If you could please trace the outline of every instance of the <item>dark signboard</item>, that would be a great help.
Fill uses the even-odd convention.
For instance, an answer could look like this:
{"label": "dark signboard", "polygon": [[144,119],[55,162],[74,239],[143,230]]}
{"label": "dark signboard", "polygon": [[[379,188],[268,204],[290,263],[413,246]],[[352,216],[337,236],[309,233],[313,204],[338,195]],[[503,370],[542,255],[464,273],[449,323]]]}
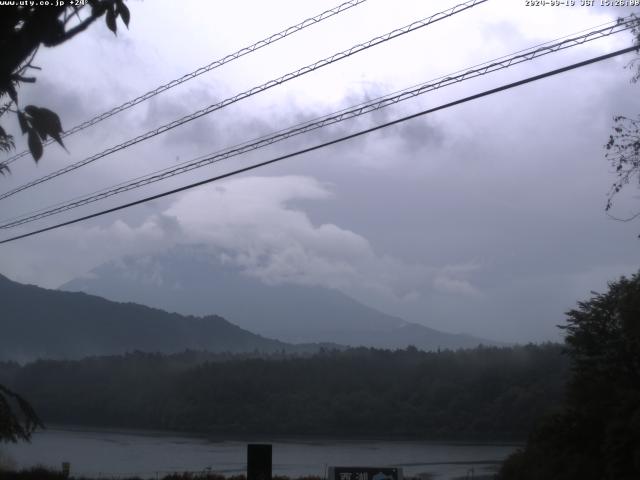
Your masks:
{"label": "dark signboard", "polygon": [[247,451],[247,480],[272,480],[272,444],[248,444]]}
{"label": "dark signboard", "polygon": [[403,480],[402,469],[400,468],[374,467],[329,467],[329,480]]}

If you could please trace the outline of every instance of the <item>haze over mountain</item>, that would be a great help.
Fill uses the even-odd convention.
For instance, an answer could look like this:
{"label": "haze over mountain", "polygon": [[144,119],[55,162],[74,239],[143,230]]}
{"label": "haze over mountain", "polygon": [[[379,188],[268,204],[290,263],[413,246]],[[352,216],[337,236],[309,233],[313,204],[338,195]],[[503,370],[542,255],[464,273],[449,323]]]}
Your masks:
{"label": "haze over mountain", "polygon": [[83,277],[75,279],[61,286],[61,290],[86,292],[117,301],[131,301],[187,315],[220,315],[233,323],[258,334],[288,342],[332,342],[344,345],[390,348],[404,348],[410,345],[425,349],[474,347],[481,343],[486,345],[494,342],[462,334],[445,333],[388,315],[365,305],[337,290],[324,287],[286,283],[270,285],[241,269],[224,250],[213,251],[202,245],[180,245],[159,254],[127,257],[101,265]]}
{"label": "haze over mountain", "polygon": [[82,293],[62,292],[14,282],[0,274],[0,360],[29,361],[38,358],[72,359],[86,356],[119,354],[136,350],[148,352],[180,352],[186,349],[239,353],[258,351],[263,352],[301,352],[317,350],[319,346],[294,346],[259,336],[235,326],[219,316],[211,315],[203,317],[185,316],[131,303],[118,303]]}

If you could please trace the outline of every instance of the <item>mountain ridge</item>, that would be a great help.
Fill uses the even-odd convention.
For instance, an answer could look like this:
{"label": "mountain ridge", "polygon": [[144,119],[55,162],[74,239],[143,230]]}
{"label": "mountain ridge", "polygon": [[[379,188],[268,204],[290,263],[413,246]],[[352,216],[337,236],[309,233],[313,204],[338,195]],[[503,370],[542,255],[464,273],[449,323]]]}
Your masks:
{"label": "mountain ridge", "polygon": [[130,302],[116,302],[82,292],[66,292],[17,283],[0,274],[0,307],[2,311],[0,318],[0,360],[11,360],[22,361],[40,358],[74,359],[86,356],[120,354],[133,351],[176,353],[189,349],[216,352],[243,353],[257,351],[268,353],[283,351],[292,352],[305,352],[319,349],[320,345],[294,345],[257,335],[241,328],[216,315],[198,316],[186,316]]}
{"label": "mountain ridge", "polygon": [[185,315],[218,314],[236,325],[261,335],[292,343],[330,342],[344,345],[383,348],[405,348],[410,345],[427,350],[442,348],[471,348],[479,345],[501,345],[500,343],[463,334],[446,333],[381,312],[361,303],[336,289],[288,283],[268,285],[224,259],[229,257],[226,251],[209,251],[205,245],[180,245],[155,255],[129,256],[100,265],[84,276],[65,283],[59,289],[92,293],[117,301],[133,301]]}

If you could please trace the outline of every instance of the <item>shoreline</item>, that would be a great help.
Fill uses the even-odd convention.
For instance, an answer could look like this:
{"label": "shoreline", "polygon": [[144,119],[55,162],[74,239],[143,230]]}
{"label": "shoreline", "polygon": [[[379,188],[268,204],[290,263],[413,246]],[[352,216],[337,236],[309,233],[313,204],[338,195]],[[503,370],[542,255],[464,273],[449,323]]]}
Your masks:
{"label": "shoreline", "polygon": [[335,445],[343,443],[348,444],[371,443],[421,444],[430,445],[515,447],[524,446],[526,440],[511,440],[497,439],[493,440],[471,439],[459,440],[387,435],[389,436],[343,435],[272,435],[257,433],[209,433],[197,431],[144,429],[140,428],[75,425],[51,423],[43,430],[38,430],[35,434],[54,432],[115,434],[143,437],[179,437],[191,439],[200,439],[210,443],[238,442],[243,443],[266,442],[289,444],[306,444],[311,445],[328,443]]}
{"label": "shoreline", "polygon": [[[242,474],[246,468],[247,443],[260,441],[265,437],[251,436],[220,437],[214,438],[199,434],[191,436],[185,432],[89,428],[85,426],[56,424],[49,426],[48,431],[36,433],[31,444],[9,445],[6,452],[20,470],[40,465],[59,470],[61,462],[70,462],[73,476],[89,478],[155,478],[159,474],[171,474],[207,472],[229,476]],[[418,441],[414,440],[346,439],[283,436],[265,439],[273,445],[273,475],[294,479],[312,476],[323,478],[328,466],[345,465],[365,465],[403,468],[405,478],[435,478],[446,480],[461,478],[472,468],[479,474],[491,474],[497,470],[508,455],[518,448],[520,444]]]}

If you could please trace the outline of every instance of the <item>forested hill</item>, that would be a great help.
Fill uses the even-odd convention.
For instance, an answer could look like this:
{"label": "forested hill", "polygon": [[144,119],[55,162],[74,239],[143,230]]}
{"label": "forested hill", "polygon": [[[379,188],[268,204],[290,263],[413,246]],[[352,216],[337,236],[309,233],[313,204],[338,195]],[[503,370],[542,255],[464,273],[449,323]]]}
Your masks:
{"label": "forested hill", "polygon": [[250,352],[256,350],[264,352],[305,350],[307,347],[298,347],[259,336],[234,325],[219,316],[194,317],[168,313],[164,311],[131,303],[118,303],[82,293],[64,292],[16,283],[0,275],[0,360],[25,361],[38,358],[78,358],[89,355],[103,355],[123,353],[135,350],[170,353],[190,349],[207,350],[213,352]]}
{"label": "forested hill", "polygon": [[275,356],[264,358],[208,357],[192,353],[168,356],[138,353],[124,356],[85,359],[80,361],[39,361],[22,367],[14,363],[0,363],[0,380],[29,399],[45,422],[90,426],[197,431],[215,434],[321,435],[363,437],[414,437],[426,439],[524,439],[536,418],[561,402],[568,364],[559,345],[550,345],[507,348],[485,347],[472,350],[425,352],[412,348],[397,351],[366,349],[324,352],[308,357]]}

